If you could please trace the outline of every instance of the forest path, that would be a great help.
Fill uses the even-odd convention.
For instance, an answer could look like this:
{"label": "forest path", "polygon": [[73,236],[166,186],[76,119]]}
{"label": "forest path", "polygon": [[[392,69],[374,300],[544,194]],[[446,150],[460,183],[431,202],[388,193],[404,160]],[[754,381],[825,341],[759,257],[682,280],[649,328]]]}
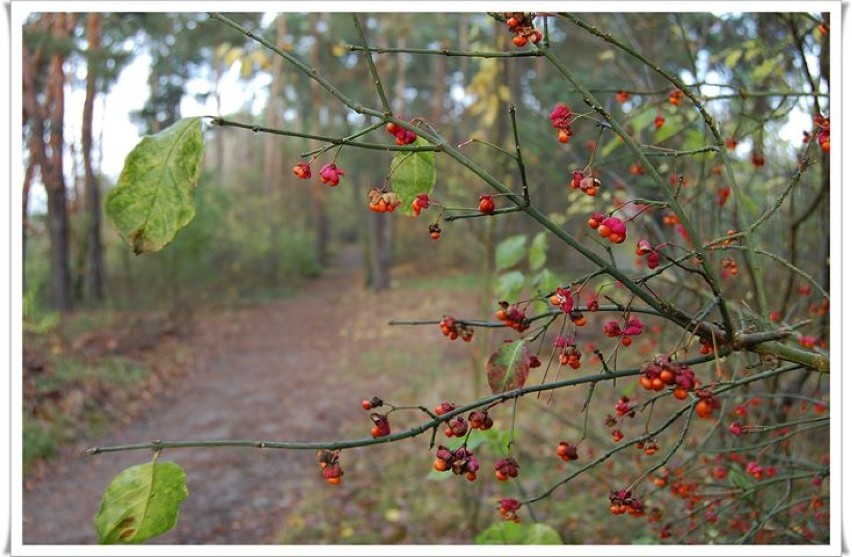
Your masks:
{"label": "forest path", "polygon": [[[232,309],[198,318],[189,340],[198,358],[185,377],[175,381],[130,425],[117,427],[101,438],[85,441],[88,447],[156,440],[221,439],[257,439],[303,441],[340,439],[344,425],[365,419],[359,400],[381,391],[381,376],[358,378],[357,386],[346,380],[347,363],[358,355],[357,333],[366,326],[377,295],[363,292],[358,247],[349,247],[342,251],[339,262],[293,297],[246,308]],[[314,452],[221,448],[166,450],[160,458],[178,463],[185,470],[190,495],[183,504],[177,528],[149,543],[178,544],[273,544],[288,507],[311,490],[329,488],[320,480]],[[104,489],[114,475],[130,465],[148,462],[152,456],[146,451],[119,452],[87,457],[70,448],[49,465],[45,477],[23,494],[23,543],[28,544],[96,544],[93,522]]]}

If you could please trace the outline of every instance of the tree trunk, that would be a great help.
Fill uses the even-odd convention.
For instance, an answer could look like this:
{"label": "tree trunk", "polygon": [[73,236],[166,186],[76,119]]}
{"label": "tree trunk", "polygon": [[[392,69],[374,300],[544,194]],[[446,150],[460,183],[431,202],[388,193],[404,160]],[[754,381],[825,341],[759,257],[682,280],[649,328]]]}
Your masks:
{"label": "tree trunk", "polygon": [[[329,224],[323,200],[325,185],[311,187],[313,221],[315,245],[315,256],[320,265],[325,265],[327,258],[329,231]],[[313,43],[310,57],[311,65],[316,69],[319,65],[319,58],[321,38],[318,28],[318,18],[316,13],[310,13],[310,26],[312,30]],[[312,79],[310,84],[313,98],[318,100],[320,96],[319,86]],[[324,127],[320,121],[320,114],[317,110],[314,115],[320,128]]]}
{"label": "tree trunk", "polygon": [[[387,215],[371,214],[372,244],[370,265],[371,286],[374,291],[379,292],[389,288],[391,280],[391,270],[394,258],[393,227],[395,219],[388,219]],[[395,57],[396,65],[395,72],[394,95],[391,103],[393,112],[406,118],[405,93],[407,68],[404,54],[400,53]],[[406,48],[406,37],[398,34],[396,47]],[[382,72],[382,66],[377,65],[377,70],[386,78],[390,72]],[[377,177],[374,183],[381,183],[381,177]],[[388,82],[385,80],[385,87],[388,88]],[[386,42],[382,36],[382,43]],[[380,43],[380,47],[385,45]]]}
{"label": "tree trunk", "polygon": [[26,250],[29,224],[28,219],[29,196],[32,182],[34,177],[36,165],[31,154],[27,165],[24,178],[23,191],[22,214],[22,256],[21,260],[22,278],[22,290],[26,293],[26,276],[25,272],[26,264]]}
{"label": "tree trunk", "polygon": [[[269,255],[270,275],[273,281],[277,281],[279,270],[279,250],[281,213],[281,191],[283,186],[284,166],[279,145],[280,138],[272,134],[266,134],[264,138],[264,192],[267,199],[267,215],[271,247]],[[269,98],[265,111],[265,125],[270,128],[277,129],[282,126],[282,116],[283,110],[282,99],[284,60],[276,55],[272,60],[271,74],[272,80],[269,91]],[[278,14],[276,22],[277,44],[282,44],[286,35],[286,14]]]}
{"label": "tree trunk", "polygon": [[92,165],[92,151],[93,141],[92,128],[93,112],[97,81],[97,65],[99,61],[100,37],[102,16],[97,13],[90,13],[87,17],[88,56],[86,86],[86,97],[84,102],[81,135],[84,170],[85,199],[87,215],[86,243],[88,248],[86,266],[85,299],[104,300],[104,271],[103,248],[101,233],[101,199],[99,185]]}
{"label": "tree trunk", "polygon": [[[48,224],[50,243],[50,289],[53,307],[59,311],[66,312],[72,310],[72,285],[69,261],[70,230],[67,206],[67,194],[63,171],[64,136],[63,131],[65,74],[64,70],[65,54],[57,50],[51,55],[49,67],[47,99],[50,112],[49,163],[48,173],[43,167],[41,173],[48,197]],[[52,32],[55,40],[62,41],[66,39],[73,24],[71,14],[52,14]]]}
{"label": "tree trunk", "polygon": [[[44,106],[37,101],[37,93],[36,76],[40,76],[44,70],[44,57],[40,48],[31,54],[25,40],[22,52],[22,99],[23,111],[22,122],[28,130],[29,134],[27,145],[29,160],[25,175],[23,190],[22,251],[22,268],[26,261],[26,248],[29,224],[28,217],[29,194],[36,170],[44,171],[49,165],[47,160],[44,139],[46,117],[47,113]],[[49,24],[45,19],[34,21],[33,26],[45,27]]]}

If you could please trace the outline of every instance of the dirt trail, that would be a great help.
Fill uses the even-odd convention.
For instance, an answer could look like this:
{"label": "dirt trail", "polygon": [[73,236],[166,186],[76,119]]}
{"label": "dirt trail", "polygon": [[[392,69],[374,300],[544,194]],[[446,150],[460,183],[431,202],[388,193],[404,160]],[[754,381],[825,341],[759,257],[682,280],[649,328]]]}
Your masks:
{"label": "dirt trail", "polygon": [[[346,370],[347,353],[346,340],[369,299],[361,294],[357,251],[345,250],[339,264],[294,297],[245,309],[236,309],[197,320],[190,340],[199,353],[197,364],[129,426],[116,428],[103,438],[85,441],[87,446],[149,441],[155,439],[267,439],[303,441],[339,438],[345,422],[364,418],[358,402],[363,393],[380,392],[379,379],[359,381],[357,392],[341,376]],[[262,451],[255,449],[198,449],[167,450],[161,458],[179,463],[186,472],[190,495],[183,505],[177,528],[150,543],[189,544],[244,544],[273,543],[287,508],[307,491],[320,488],[313,451]],[[143,450],[86,457],[71,449],[49,466],[46,476],[23,496],[23,540],[25,544],[96,544],[92,519],[98,508],[102,492],[111,478],[125,467],[149,461],[151,454]]]}

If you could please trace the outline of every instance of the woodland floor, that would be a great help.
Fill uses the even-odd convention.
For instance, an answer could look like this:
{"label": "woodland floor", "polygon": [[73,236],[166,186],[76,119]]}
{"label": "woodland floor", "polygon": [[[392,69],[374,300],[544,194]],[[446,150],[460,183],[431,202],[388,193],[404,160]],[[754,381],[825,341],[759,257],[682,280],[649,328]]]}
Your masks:
{"label": "woodland floor", "polygon": [[[184,376],[170,382],[126,425],[117,424],[100,438],[85,440],[44,465],[37,478],[26,482],[23,500],[23,544],[96,544],[93,521],[103,491],[111,478],[127,466],[147,462],[151,456],[146,450],[82,456],[84,447],[162,440],[210,439],[331,440],[352,436],[352,424],[363,424],[364,433],[370,429],[359,400],[391,389],[387,376],[376,372],[353,378],[349,364],[356,364],[365,343],[393,342],[396,350],[421,341],[422,335],[405,334],[405,327],[386,327],[387,320],[397,316],[430,317],[428,300],[410,300],[403,291],[390,292],[394,304],[382,304],[387,299],[363,290],[357,250],[344,250],[338,263],[292,298],[197,316],[186,342],[190,343],[196,359]],[[319,479],[314,451],[197,448],[166,451],[160,458],[177,462],[186,472],[190,495],[183,504],[177,528],[148,543],[177,544],[242,544],[275,543],[290,508],[321,489],[332,489]]]}

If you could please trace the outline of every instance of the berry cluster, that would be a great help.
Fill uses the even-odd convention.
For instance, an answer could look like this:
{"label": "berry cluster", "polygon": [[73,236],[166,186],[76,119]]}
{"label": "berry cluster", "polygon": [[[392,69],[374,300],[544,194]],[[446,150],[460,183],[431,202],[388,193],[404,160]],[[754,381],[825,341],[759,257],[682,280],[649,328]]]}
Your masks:
{"label": "berry cluster", "polygon": [[610,502],[610,510],[613,515],[620,515],[626,513],[632,516],[637,517],[644,515],[644,504],[637,498],[633,497],[631,491],[627,490],[612,491],[609,498]]}
{"label": "berry cluster", "polygon": [[830,119],[825,117],[818,113],[814,118],[815,130],[817,141],[824,152],[830,152]]}
{"label": "berry cluster", "polygon": [[660,449],[655,439],[648,439],[650,440],[636,442],[636,448],[643,451],[646,456],[652,456]]}
{"label": "berry cluster", "polygon": [[672,105],[679,106],[684,98],[684,93],[681,89],[676,89],[670,93],[668,99],[669,97],[669,101]]}
{"label": "berry cluster", "polygon": [[695,407],[695,412],[700,418],[707,419],[712,419],[714,412],[721,407],[721,403],[713,393],[707,390],[702,390],[695,392],[699,399]]}
{"label": "berry cluster", "polygon": [[323,449],[315,455],[321,469],[322,477],[331,485],[336,485],[341,484],[343,472],[339,463],[340,450],[331,451]]}
{"label": "berry cluster", "polygon": [[428,209],[430,205],[430,197],[426,194],[418,194],[412,202],[411,206],[415,216],[419,216],[423,209]]}
{"label": "berry cluster", "polygon": [[573,342],[569,342],[567,337],[558,334],[554,340],[553,338],[553,347],[561,349],[559,356],[559,365],[567,366],[571,366],[572,369],[578,369],[580,366],[580,359],[582,355]]}
{"label": "berry cluster", "polygon": [[660,114],[659,114],[655,117],[654,122],[654,126],[656,129],[660,129],[664,124],[665,122],[665,118]]}
{"label": "berry cluster", "polygon": [[542,33],[533,27],[533,14],[521,12],[504,12],[507,27],[515,33],[513,43],[519,48],[524,46],[529,42],[536,44],[542,40]]}
{"label": "berry cluster", "polygon": [[401,146],[413,143],[417,139],[417,135],[415,133],[392,122],[386,125],[386,131],[395,137],[396,144]]}
{"label": "berry cluster", "polygon": [[440,226],[436,223],[429,225],[428,229],[430,236],[434,240],[438,240],[441,234],[441,230]]}
{"label": "berry cluster", "polygon": [[646,264],[649,269],[654,269],[659,266],[660,258],[656,248],[646,239],[641,239],[637,244],[635,252],[640,257],[644,256]]}
{"label": "berry cluster", "polygon": [[295,165],[292,170],[295,175],[300,178],[306,180],[310,178],[312,174],[310,164],[304,161],[301,161]]}
{"label": "berry cluster", "polygon": [[579,189],[588,195],[594,197],[601,185],[600,179],[590,176],[586,176],[583,172],[575,170],[572,173],[571,189]]}
{"label": "berry cluster", "polygon": [[473,452],[468,450],[464,447],[452,450],[440,444],[432,467],[437,471],[442,472],[450,470],[456,475],[460,475],[464,474],[469,481],[475,480],[479,467],[479,463]]}
{"label": "berry cluster", "polygon": [[577,349],[575,345],[571,344],[566,346],[565,346],[560,354],[560,365],[567,365],[573,369],[579,369],[581,366],[581,352]]}
{"label": "berry cluster", "polygon": [[459,323],[453,316],[444,316],[440,324],[441,333],[452,341],[460,337],[464,342],[471,342],[473,335],[473,329],[464,324]]}
{"label": "berry cluster", "polygon": [[621,344],[626,347],[632,344],[632,337],[642,334],[644,326],[643,322],[638,317],[632,316],[627,319],[624,329],[622,329],[617,320],[611,320],[604,324],[603,330],[606,336],[611,338],[620,337]]}
{"label": "berry cluster", "polygon": [[585,325],[587,321],[585,316],[579,311],[575,310],[575,311],[570,312],[569,316],[573,324],[577,327],[581,327]]}
{"label": "berry cluster", "polygon": [[320,169],[320,180],[332,187],[339,185],[340,177],[345,175],[345,172],[332,163],[327,163]]}
{"label": "berry cluster", "polygon": [[515,305],[510,307],[509,303],[505,301],[501,301],[499,304],[501,309],[496,312],[495,317],[509,327],[519,332],[523,332],[529,328],[529,323],[526,322],[526,316],[524,310]]}
{"label": "berry cluster", "polygon": [[447,422],[447,426],[444,432],[446,436],[450,438],[455,437],[464,437],[468,431],[468,424],[464,417],[460,416],[456,416]]}
{"label": "berry cluster", "polygon": [[394,192],[390,192],[374,187],[367,192],[367,196],[369,200],[369,209],[373,212],[379,213],[392,212],[402,203]]}
{"label": "berry cluster", "polygon": [[515,478],[518,474],[519,465],[515,459],[511,457],[506,457],[498,460],[495,464],[495,475],[498,481],[506,481],[510,478]]}
{"label": "berry cluster", "polygon": [[500,505],[499,510],[504,519],[517,523],[520,522],[520,518],[516,515],[520,509],[522,505],[518,500],[510,498],[504,498],[499,501]]}
{"label": "berry cluster", "polygon": [[612,216],[605,217],[600,213],[594,212],[588,221],[588,225],[593,229],[597,230],[599,235],[604,238],[615,244],[620,244],[624,242],[626,238],[626,224],[620,218]]}
{"label": "berry cluster", "polygon": [[807,335],[799,336],[798,341],[803,348],[812,349],[816,346],[816,338],[812,336]]}
{"label": "berry cluster", "polygon": [[383,406],[384,403],[383,400],[376,396],[371,399],[364,399],[361,404],[363,409],[366,411],[379,407]]}
{"label": "berry cluster", "polygon": [[616,403],[615,406],[615,412],[617,416],[621,417],[626,416],[630,418],[635,417],[635,409],[630,403],[630,399],[627,395],[622,395]]}
{"label": "berry cluster", "polygon": [[660,391],[667,387],[674,387],[673,396],[679,400],[684,400],[689,392],[695,389],[698,384],[693,370],[685,365],[673,362],[669,359],[658,358],[651,362],[648,362],[641,367],[640,384],[645,390]]}
{"label": "berry cluster", "polygon": [[777,470],[775,466],[769,465],[765,467],[755,461],[751,461],[746,464],[746,472],[754,478],[754,479],[759,481],[765,478],[771,478],[777,475]]}
{"label": "berry cluster", "polygon": [[559,307],[563,313],[569,313],[573,311],[574,302],[573,293],[570,288],[566,288],[558,287],[553,295],[550,296],[549,301],[552,306]]}
{"label": "berry cluster", "polygon": [[374,413],[370,415],[370,417],[374,424],[370,431],[373,438],[388,436],[391,432],[390,424],[386,415]]}
{"label": "berry cluster", "polygon": [[558,445],[556,451],[557,456],[566,462],[576,460],[579,458],[577,446],[569,443],[565,441],[561,441]]}
{"label": "berry cluster", "polygon": [[717,189],[716,196],[716,201],[717,205],[721,207],[725,205],[730,195],[732,190],[729,186],[725,186]]}
{"label": "berry cluster", "polygon": [[492,419],[486,411],[472,411],[467,418],[471,429],[477,429],[482,431],[486,431],[492,428],[494,423]]}
{"label": "berry cluster", "polygon": [[492,195],[482,194],[479,198],[479,212],[486,214],[492,214],[495,210],[495,203]]}
{"label": "berry cluster", "polygon": [[738,267],[737,263],[734,259],[725,257],[721,260],[722,270],[721,274],[721,278],[725,279],[729,277],[736,276],[738,275]]}
{"label": "berry cluster", "polygon": [[552,127],[558,130],[557,138],[560,143],[568,143],[573,133],[570,127],[573,121],[574,114],[568,106],[563,104],[556,104],[549,116]]}
{"label": "berry cluster", "polygon": [[454,403],[446,401],[437,404],[434,408],[434,413],[439,416],[452,411],[456,407]]}

